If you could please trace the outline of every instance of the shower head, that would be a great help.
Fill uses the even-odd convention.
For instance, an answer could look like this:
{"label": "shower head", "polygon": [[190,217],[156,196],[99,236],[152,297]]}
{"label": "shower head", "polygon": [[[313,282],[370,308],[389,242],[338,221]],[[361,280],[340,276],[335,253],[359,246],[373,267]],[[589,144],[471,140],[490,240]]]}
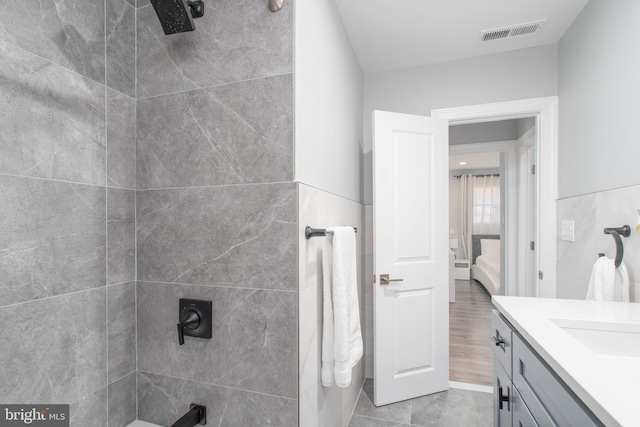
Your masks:
{"label": "shower head", "polygon": [[193,19],[204,15],[204,3],[200,0],[193,1],[185,0],[150,0],[153,6],[163,28],[165,35],[191,31],[195,30]]}

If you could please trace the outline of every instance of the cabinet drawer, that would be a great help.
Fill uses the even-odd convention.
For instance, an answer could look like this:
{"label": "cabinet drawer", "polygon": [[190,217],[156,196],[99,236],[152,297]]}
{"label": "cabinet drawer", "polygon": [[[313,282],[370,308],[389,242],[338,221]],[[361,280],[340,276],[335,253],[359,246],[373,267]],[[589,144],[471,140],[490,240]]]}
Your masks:
{"label": "cabinet drawer", "polygon": [[494,358],[493,361],[493,403],[494,427],[512,427],[512,388],[513,388],[511,380],[500,363]]}
{"label": "cabinet drawer", "polygon": [[512,330],[510,326],[497,310],[493,309],[491,316],[491,334],[493,354],[497,360],[501,363],[510,379],[512,376]]}
{"label": "cabinet drawer", "polygon": [[513,423],[513,427],[539,427],[538,425],[529,411],[516,388],[512,392],[512,401]]}
{"label": "cabinet drawer", "polygon": [[537,355],[515,332],[513,338],[513,383],[530,412],[540,427],[573,426],[578,427],[603,426],[566,386],[559,377],[553,373]]}

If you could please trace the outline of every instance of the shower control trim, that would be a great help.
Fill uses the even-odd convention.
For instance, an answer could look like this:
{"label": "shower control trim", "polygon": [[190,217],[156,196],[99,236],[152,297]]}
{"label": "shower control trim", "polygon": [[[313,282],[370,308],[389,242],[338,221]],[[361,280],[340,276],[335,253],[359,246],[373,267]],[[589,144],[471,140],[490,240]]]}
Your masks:
{"label": "shower control trim", "polygon": [[212,336],[212,302],[210,301],[191,299],[180,299],[179,304],[179,323],[177,324],[179,345],[183,345],[185,336],[210,339]]}

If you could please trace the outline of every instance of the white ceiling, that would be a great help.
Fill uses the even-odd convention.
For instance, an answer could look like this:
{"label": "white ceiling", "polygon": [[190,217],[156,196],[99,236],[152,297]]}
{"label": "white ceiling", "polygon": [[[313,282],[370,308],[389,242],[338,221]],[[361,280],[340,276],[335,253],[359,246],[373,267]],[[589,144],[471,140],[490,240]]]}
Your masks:
{"label": "white ceiling", "polygon": [[[589,0],[335,0],[363,71],[368,73],[405,68],[537,46],[557,43]],[[480,31],[536,21],[547,18],[545,26],[536,34],[482,43],[478,43]]]}
{"label": "white ceiling", "polygon": [[[488,153],[480,153],[456,155],[449,155],[449,168],[451,171],[460,170],[492,169],[498,169],[500,166],[500,154],[496,152],[492,152]],[[468,164],[465,165],[459,165],[459,163],[464,161]]]}

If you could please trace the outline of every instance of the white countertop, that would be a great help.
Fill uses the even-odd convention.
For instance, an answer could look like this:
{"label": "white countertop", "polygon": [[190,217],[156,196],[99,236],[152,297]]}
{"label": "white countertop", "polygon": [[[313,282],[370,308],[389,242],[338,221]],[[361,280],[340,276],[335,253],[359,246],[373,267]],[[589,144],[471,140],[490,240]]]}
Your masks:
{"label": "white countertop", "polygon": [[561,328],[558,324],[574,321],[603,322],[609,324],[622,324],[634,331],[630,336],[635,337],[640,329],[640,303],[601,302],[573,300],[493,296],[493,303],[505,317],[558,375],[606,426],[622,426],[627,427],[640,425],[640,357],[628,357],[598,354]]}

